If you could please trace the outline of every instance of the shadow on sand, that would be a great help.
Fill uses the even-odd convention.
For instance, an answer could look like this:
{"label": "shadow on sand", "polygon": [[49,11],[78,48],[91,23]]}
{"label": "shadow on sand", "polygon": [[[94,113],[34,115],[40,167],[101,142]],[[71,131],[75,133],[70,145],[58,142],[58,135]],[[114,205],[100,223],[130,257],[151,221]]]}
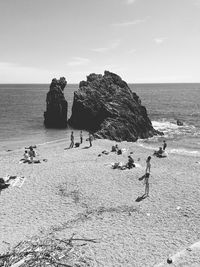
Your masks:
{"label": "shadow on sand", "polygon": [[148,195],[144,194],[143,195],[139,197],[134,201],[139,202],[145,199],[147,196]]}
{"label": "shadow on sand", "polygon": [[146,174],[145,174],[139,178],[137,179],[141,181],[142,180],[146,177]]}
{"label": "shadow on sand", "polygon": [[81,149],[89,149],[90,147],[91,146],[86,146]]}

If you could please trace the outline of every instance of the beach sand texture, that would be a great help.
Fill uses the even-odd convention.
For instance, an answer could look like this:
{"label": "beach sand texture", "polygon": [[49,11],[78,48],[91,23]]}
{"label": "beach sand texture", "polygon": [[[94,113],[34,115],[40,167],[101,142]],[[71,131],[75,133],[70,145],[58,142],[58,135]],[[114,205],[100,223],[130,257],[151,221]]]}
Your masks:
{"label": "beach sand texture", "polygon": [[[98,239],[98,243],[89,243],[90,253],[94,260],[94,266],[139,266],[165,266],[166,259],[190,246],[200,240],[200,180],[199,176],[200,164],[197,164],[198,158],[171,154],[166,158],[161,159],[152,157],[150,183],[150,197],[138,202],[135,200],[144,194],[144,184],[138,179],[145,173],[146,158],[154,152],[134,144],[126,142],[119,143],[120,148],[125,148],[126,152],[121,155],[112,154],[97,156],[104,150],[110,151],[112,146],[115,142],[107,140],[95,140],[92,148],[87,148],[87,142],[78,148],[63,150],[70,145],[66,142],[59,142],[38,146],[37,151],[40,159],[49,159],[41,164],[19,164],[19,160],[22,156],[23,150],[7,152],[0,155],[1,165],[1,177],[8,175],[17,175],[27,178],[21,188],[13,186],[1,191],[0,236],[0,252],[3,253],[11,246],[34,235],[47,235],[53,232],[57,237],[68,238],[74,233],[80,237]],[[130,170],[115,170],[110,167],[113,162],[126,162],[128,155],[132,150],[134,160],[138,163],[138,167]],[[198,250],[185,257],[183,261],[171,266],[200,266],[200,259]]]}

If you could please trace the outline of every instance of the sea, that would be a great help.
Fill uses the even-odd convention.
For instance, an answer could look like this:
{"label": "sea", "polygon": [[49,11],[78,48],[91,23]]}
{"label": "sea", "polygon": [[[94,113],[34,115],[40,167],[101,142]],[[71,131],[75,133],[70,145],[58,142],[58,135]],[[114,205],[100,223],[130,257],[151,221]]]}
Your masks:
{"label": "sea", "polygon": [[[146,107],[148,115],[152,123],[154,128],[163,132],[165,136],[156,136],[152,138],[137,141],[137,145],[145,147],[151,150],[155,150],[162,145],[163,140],[167,140],[167,149],[168,153],[174,153],[192,156],[200,156],[200,83],[184,84],[179,83],[173,84],[167,83],[165,84],[129,84],[129,87],[140,97],[142,104]],[[66,147],[69,143],[70,133],[71,129],[46,129],[43,123],[44,119],[43,115],[46,108],[46,95],[49,89],[49,84],[0,84],[0,151],[10,151],[23,148],[32,145],[40,145],[53,142],[57,142],[60,140],[66,140]],[[78,90],[78,84],[68,84],[64,91],[65,97],[68,102],[68,118],[70,118],[73,101],[74,91]],[[176,122],[178,119],[183,122],[183,126],[178,126]],[[75,138],[78,137],[78,131],[75,131]]]}

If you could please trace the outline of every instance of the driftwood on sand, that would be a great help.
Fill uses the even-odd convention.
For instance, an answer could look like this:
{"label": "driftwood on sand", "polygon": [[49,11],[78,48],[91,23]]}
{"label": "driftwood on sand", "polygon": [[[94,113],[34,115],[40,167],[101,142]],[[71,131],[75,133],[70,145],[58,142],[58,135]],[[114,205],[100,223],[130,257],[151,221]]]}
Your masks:
{"label": "driftwood on sand", "polygon": [[87,252],[88,248],[87,246],[89,242],[97,243],[97,241],[93,239],[83,238],[74,238],[74,234],[68,239],[61,239],[53,237],[45,237],[43,238],[35,237],[29,240],[21,242],[17,245],[10,251],[6,254],[0,255],[0,266],[9,267],[23,267],[27,266],[31,267],[44,266],[64,266],[68,267],[77,266],[91,266],[93,260]]}

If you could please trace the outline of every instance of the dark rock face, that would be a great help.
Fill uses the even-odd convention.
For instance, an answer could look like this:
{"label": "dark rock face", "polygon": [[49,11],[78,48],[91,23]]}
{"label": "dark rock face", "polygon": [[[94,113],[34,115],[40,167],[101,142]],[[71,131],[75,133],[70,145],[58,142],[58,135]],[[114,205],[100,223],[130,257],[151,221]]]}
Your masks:
{"label": "dark rock face", "polygon": [[74,93],[74,98],[71,117],[69,120],[69,124],[75,128],[81,129],[85,129],[94,133],[96,137],[109,139],[119,141],[127,140],[128,141],[135,141],[139,138],[146,138],[154,136],[152,135],[162,134],[153,128],[145,107],[141,105],[141,101],[137,95],[129,88],[126,82],[122,80],[119,76],[106,70],[103,75],[91,74],[87,77],[87,81],[80,82],[79,86],[79,90]]}
{"label": "dark rock face", "polygon": [[63,77],[62,77],[58,80],[54,78],[51,83],[49,92],[47,93],[46,102],[46,110],[44,113],[44,125],[48,128],[63,128],[67,127],[67,114],[68,104],[64,96],[64,89],[67,83],[65,78]]}

